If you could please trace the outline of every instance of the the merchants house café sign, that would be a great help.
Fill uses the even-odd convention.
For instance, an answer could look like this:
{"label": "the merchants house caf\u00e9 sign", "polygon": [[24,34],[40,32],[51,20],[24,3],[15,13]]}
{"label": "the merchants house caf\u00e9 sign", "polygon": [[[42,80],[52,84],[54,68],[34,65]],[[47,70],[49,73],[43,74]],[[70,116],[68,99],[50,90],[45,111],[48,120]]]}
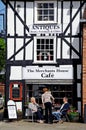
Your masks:
{"label": "the merchants house caf\u00e9 sign", "polygon": [[71,65],[70,67],[68,66],[69,67],[63,66],[65,67],[61,66],[63,67],[55,67],[49,66],[51,67],[48,66],[44,67],[40,67],[40,68],[37,66],[26,66],[28,67],[24,67],[23,70],[23,79],[73,79],[73,68]]}
{"label": "the merchants house caf\u00e9 sign", "polygon": [[54,33],[52,34],[56,33],[55,34],[57,33],[58,34],[62,32],[61,29],[61,24],[34,24],[32,25],[29,26],[29,31],[31,34],[35,34],[38,33],[36,34],[41,33]]}

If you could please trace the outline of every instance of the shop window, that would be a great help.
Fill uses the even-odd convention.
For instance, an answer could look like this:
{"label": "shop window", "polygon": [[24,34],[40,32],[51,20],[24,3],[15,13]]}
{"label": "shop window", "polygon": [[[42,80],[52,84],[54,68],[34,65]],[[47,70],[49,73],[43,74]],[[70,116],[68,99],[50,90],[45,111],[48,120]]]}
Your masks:
{"label": "shop window", "polygon": [[44,22],[44,23],[48,22],[52,23],[50,22],[56,22],[56,2],[49,1],[51,2],[47,1],[42,2],[44,1],[36,1],[35,4],[35,20],[36,24],[38,21],[39,23]]}
{"label": "shop window", "polygon": [[10,86],[10,99],[13,100],[22,100],[22,84],[20,83],[11,83]]}
{"label": "shop window", "polygon": [[37,62],[42,63],[40,62],[45,63],[55,63],[56,57],[55,58],[56,54],[56,39],[54,37],[48,38],[50,37],[47,38],[43,37],[39,38],[35,37],[34,42],[34,62],[35,62],[39,63]]}

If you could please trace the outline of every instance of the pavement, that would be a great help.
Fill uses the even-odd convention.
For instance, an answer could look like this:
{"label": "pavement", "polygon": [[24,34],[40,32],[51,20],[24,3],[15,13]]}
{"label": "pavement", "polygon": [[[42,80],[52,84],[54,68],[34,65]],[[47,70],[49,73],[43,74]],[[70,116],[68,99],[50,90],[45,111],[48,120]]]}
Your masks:
{"label": "pavement", "polygon": [[30,121],[26,119],[20,120],[19,121],[17,120],[10,121],[6,120],[3,120],[3,110],[4,112],[3,108],[1,111],[0,109],[0,130],[86,130],[86,124],[84,123],[80,123],[76,122],[78,123],[68,122],[63,122],[62,124],[58,123],[48,124],[42,123],[42,124],[35,122],[30,122]]}
{"label": "pavement", "polygon": [[0,121],[0,130],[86,130],[86,124],[84,123],[77,123],[65,122],[62,124],[57,123],[49,124],[42,123],[44,124],[42,124],[34,122],[30,122],[25,120],[20,120],[22,121],[11,121],[13,122],[2,121],[4,122]]}

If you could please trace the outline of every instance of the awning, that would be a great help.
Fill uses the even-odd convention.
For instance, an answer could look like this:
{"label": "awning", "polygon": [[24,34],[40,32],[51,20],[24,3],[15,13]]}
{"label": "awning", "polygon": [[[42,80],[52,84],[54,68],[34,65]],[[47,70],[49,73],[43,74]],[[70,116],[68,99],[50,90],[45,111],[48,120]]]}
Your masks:
{"label": "awning", "polygon": [[40,80],[36,79],[38,80],[34,79],[36,80],[31,79],[29,80],[25,80],[26,84],[73,84],[74,81],[71,79],[66,80],[68,79],[64,80],[66,79],[63,80],[56,80],[52,79],[54,80],[48,80],[50,79],[46,80],[41,79],[43,80],[38,79]]}

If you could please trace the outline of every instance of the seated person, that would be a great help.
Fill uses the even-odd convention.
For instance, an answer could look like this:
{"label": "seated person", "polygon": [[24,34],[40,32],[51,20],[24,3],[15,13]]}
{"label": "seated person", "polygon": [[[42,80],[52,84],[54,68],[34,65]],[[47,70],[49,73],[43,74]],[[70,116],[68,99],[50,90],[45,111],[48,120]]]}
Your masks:
{"label": "seated person", "polygon": [[41,123],[43,123],[43,120],[42,122],[43,117],[39,109],[38,110],[39,106],[36,102],[35,98],[33,97],[31,97],[31,104],[30,102],[28,107],[33,111],[31,112],[36,114],[38,118],[38,122]]}
{"label": "seated person", "polygon": [[63,99],[63,103],[59,111],[58,109],[56,112],[52,112],[52,115],[56,117],[56,118],[60,123],[64,122],[61,120],[61,118],[62,115],[66,115],[67,111],[68,109],[69,111],[70,104],[69,106],[68,99],[69,98],[65,97]]}

